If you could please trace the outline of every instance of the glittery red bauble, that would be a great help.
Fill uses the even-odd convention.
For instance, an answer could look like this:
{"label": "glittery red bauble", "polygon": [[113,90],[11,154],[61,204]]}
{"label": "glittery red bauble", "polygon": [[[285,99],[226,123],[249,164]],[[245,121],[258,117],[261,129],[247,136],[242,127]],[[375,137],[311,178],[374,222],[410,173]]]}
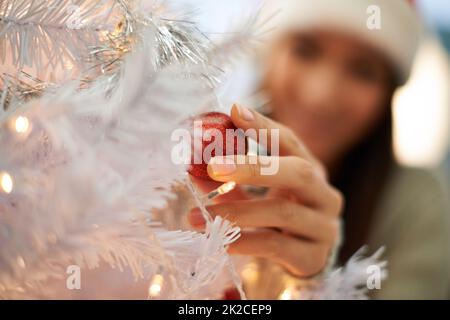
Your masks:
{"label": "glittery red bauble", "polygon": [[[189,174],[198,178],[211,180],[207,172],[207,167],[210,157],[216,156],[216,149],[214,146],[222,141],[222,147],[218,156],[223,155],[237,155],[239,150],[238,146],[244,143],[244,147],[240,154],[246,154],[247,150],[247,143],[243,131],[238,129],[233,123],[230,117],[224,113],[216,112],[207,112],[199,115],[191,119],[193,131],[191,135],[192,141],[191,152],[191,163],[188,170]],[[227,134],[227,129],[231,129],[238,134],[233,135]],[[217,135],[220,131],[221,137],[216,143]],[[215,144],[208,148],[204,154],[205,148],[214,143]],[[197,158],[193,159],[195,154],[197,154]],[[200,128],[200,122],[201,120],[201,131]]]}

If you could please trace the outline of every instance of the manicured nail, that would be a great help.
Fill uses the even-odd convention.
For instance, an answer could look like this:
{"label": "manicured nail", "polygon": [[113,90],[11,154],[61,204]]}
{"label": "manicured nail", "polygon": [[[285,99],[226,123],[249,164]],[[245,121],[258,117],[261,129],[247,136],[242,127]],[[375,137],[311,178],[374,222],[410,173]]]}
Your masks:
{"label": "manicured nail", "polygon": [[218,176],[225,176],[233,174],[235,172],[237,168],[235,163],[233,159],[227,158],[212,158],[209,164],[212,171],[213,175]]}
{"label": "manicured nail", "polygon": [[191,225],[196,226],[200,226],[205,224],[205,220],[199,208],[195,208],[190,212],[189,217],[188,219]]}
{"label": "manicured nail", "polygon": [[252,112],[247,108],[236,104],[236,105],[240,118],[244,120],[245,121],[252,121],[254,120],[254,116]]}

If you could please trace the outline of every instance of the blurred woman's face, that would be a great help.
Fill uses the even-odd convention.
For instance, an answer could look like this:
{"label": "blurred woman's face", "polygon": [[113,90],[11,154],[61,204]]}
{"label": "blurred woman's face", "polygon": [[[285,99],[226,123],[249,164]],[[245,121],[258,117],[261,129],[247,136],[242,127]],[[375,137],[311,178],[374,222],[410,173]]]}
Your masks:
{"label": "blurred woman's face", "polygon": [[325,165],[332,165],[357,143],[374,127],[385,112],[391,112],[386,109],[391,90],[389,66],[381,55],[352,37],[324,31],[316,31],[307,33],[286,35],[278,40],[270,50],[265,81],[265,88],[272,100],[273,114],[274,119],[290,127]]}

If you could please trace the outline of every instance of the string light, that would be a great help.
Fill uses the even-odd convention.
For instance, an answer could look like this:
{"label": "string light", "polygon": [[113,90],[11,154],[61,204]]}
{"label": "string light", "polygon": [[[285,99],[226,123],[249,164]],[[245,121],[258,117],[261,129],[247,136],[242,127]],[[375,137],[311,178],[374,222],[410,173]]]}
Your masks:
{"label": "string light", "polygon": [[30,123],[27,117],[23,116],[18,116],[14,121],[14,128],[17,133],[25,133],[29,130],[30,126]]}
{"label": "string light", "polygon": [[257,282],[259,276],[258,267],[256,263],[250,263],[246,265],[241,272],[241,275],[245,282],[250,283],[256,283],[256,280]]}
{"label": "string light", "polygon": [[149,296],[149,298],[155,298],[159,296],[161,292],[164,280],[163,276],[160,274],[156,274],[153,278],[150,285],[148,292]]}
{"label": "string light", "polygon": [[6,172],[0,172],[0,186],[2,191],[8,194],[12,192],[13,188],[13,180],[10,174]]}
{"label": "string light", "polygon": [[231,191],[235,188],[236,184],[236,182],[232,181],[230,181],[223,184],[216,189],[208,193],[205,197],[210,200],[215,198],[221,195],[223,195]]}
{"label": "string light", "polygon": [[292,288],[285,288],[281,294],[280,293],[279,300],[292,300],[293,295]]}

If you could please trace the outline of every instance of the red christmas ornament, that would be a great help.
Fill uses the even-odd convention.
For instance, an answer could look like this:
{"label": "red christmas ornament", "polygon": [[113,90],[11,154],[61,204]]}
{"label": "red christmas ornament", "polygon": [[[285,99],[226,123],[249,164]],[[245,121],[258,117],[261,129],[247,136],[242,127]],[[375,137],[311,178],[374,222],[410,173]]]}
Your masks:
{"label": "red christmas ornament", "polygon": [[243,131],[235,126],[229,116],[223,113],[217,112],[209,112],[198,115],[192,119],[192,126],[191,139],[192,143],[191,150],[191,163],[188,169],[189,174],[198,178],[211,180],[207,172],[207,166],[211,157],[218,156],[246,154],[247,150],[247,142]]}

